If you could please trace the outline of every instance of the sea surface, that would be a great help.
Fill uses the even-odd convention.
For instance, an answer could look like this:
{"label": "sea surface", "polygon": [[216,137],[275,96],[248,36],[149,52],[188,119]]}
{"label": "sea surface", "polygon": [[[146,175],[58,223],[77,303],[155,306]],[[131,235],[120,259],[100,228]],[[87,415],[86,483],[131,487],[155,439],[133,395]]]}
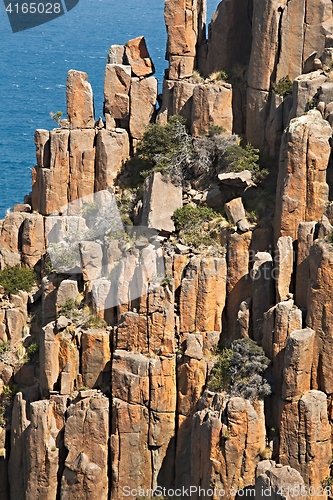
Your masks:
{"label": "sea surface", "polygon": [[[15,203],[22,203],[25,194],[31,191],[31,169],[35,164],[34,131],[38,128],[53,129],[53,123],[48,113],[60,110],[65,114],[66,109],[65,90],[67,73],[70,68],[87,72],[94,94],[96,118],[102,115],[104,69],[109,46],[113,44],[124,44],[129,39],[144,35],[151,56],[154,62],[160,90],[166,65],[165,59],[166,33],[163,14],[164,0],[81,0],[77,6],[65,15],[43,25],[12,34],[3,1],[0,0],[0,218],[4,217],[7,210],[12,208]],[[218,4],[219,0],[208,0],[208,21]]]}

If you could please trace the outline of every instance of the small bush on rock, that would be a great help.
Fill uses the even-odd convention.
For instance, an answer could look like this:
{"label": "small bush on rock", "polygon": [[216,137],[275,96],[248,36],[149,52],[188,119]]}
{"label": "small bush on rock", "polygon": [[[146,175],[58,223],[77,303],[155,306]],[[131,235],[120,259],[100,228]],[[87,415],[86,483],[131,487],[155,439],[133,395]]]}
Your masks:
{"label": "small bush on rock", "polygon": [[235,144],[227,148],[226,155],[226,160],[231,171],[240,172],[244,170],[248,170],[255,174],[259,172],[259,150],[255,148],[250,144],[247,144],[244,149],[240,144]]}
{"label": "small bush on rock", "polygon": [[30,292],[35,282],[35,274],[33,269],[27,268],[23,268],[18,264],[13,267],[8,267],[0,271],[0,284],[4,289],[7,294],[16,294],[20,290]]}
{"label": "small bush on rock", "polygon": [[145,161],[145,170],[141,170],[141,175],[146,178],[152,171],[159,171],[170,176],[171,180],[178,179],[178,182],[181,176],[184,165],[189,158],[192,151],[192,140],[186,130],[184,118],[178,115],[171,116],[166,126],[162,126],[158,123],[151,126],[145,131],[143,138],[138,144],[136,150],[136,156],[141,160]]}
{"label": "small bush on rock", "polygon": [[271,361],[265,355],[263,349],[252,340],[247,338],[234,341],[231,345],[231,349],[225,349],[218,355],[218,359],[212,370],[211,380],[209,384],[210,389],[216,391],[226,390],[230,395],[242,397],[249,400],[262,399],[271,393],[271,386],[262,375]]}
{"label": "small bush on rock", "polygon": [[292,93],[293,82],[290,79],[288,75],[279,80],[278,82],[274,84],[273,88],[273,92],[283,97],[284,97]]}
{"label": "small bush on rock", "polygon": [[219,213],[208,207],[202,206],[198,206],[194,207],[189,205],[185,205],[174,212],[173,218],[176,230],[179,234],[180,241],[186,245],[192,245],[195,247],[215,245],[219,244],[219,233],[218,228],[220,223],[224,222],[225,220]]}

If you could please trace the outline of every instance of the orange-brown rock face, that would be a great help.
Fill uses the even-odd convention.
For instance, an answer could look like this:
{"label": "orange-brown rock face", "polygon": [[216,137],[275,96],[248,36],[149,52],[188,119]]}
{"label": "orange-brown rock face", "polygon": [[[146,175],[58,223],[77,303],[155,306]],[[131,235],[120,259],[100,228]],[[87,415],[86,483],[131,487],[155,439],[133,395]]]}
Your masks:
{"label": "orange-brown rock face", "polygon": [[131,82],[130,97],[130,119],[129,124],[130,134],[133,139],[142,139],[144,132],[150,123],[154,114],[157,97],[157,81],[155,77],[143,78],[145,79],[132,78]]}
{"label": "orange-brown rock face", "polygon": [[226,83],[222,85],[216,85],[212,84],[208,85],[197,85],[194,89],[193,95],[191,123],[192,123],[191,130],[192,135],[198,136],[203,135],[208,133],[210,126],[218,125],[224,128],[226,133],[231,134],[233,129],[232,98],[232,89],[230,84]]}
{"label": "orange-brown rock face", "polygon": [[107,398],[101,397],[97,398],[86,398],[70,406],[68,410],[68,418],[65,425],[64,442],[65,446],[68,451],[61,483],[61,495],[65,498],[72,498],[88,500],[107,500],[108,496],[108,448],[109,426],[109,402]]}
{"label": "orange-brown rock face", "polygon": [[197,48],[203,45],[205,37],[204,28],[205,30],[205,18],[206,4],[205,0],[195,1],[191,0],[187,2],[175,0],[166,0],[164,14],[168,37],[167,48],[167,57],[170,62],[172,76],[180,75],[189,76],[189,72],[195,65],[194,61],[197,54]]}
{"label": "orange-brown rock face", "polygon": [[129,155],[129,141],[127,132],[122,129],[118,129],[110,131],[102,129],[98,132],[96,142],[96,191],[107,189],[113,186],[114,181],[120,171],[123,164]]}
{"label": "orange-brown rock face", "polygon": [[326,183],[326,172],[330,151],[330,147],[328,141],[332,133],[331,128],[318,111],[310,111],[308,114],[292,120],[282,139],[276,203],[275,230],[276,239],[280,236],[291,236],[292,240],[296,240],[299,222],[318,220],[325,211],[328,201],[328,187]]}
{"label": "orange-brown rock face", "polygon": [[332,330],[333,326],[331,300],[333,282],[332,279],[333,254],[333,248],[331,244],[323,242],[316,241],[311,248],[309,257],[310,273],[310,278],[308,291],[307,316],[306,324],[316,332],[314,354],[312,372],[312,388],[323,390],[326,394],[331,394],[333,390],[333,382],[331,366],[331,346]]}
{"label": "orange-brown rock face", "polygon": [[104,89],[104,113],[105,115],[109,114],[113,119],[129,119],[129,93],[131,81],[131,67],[126,65],[118,64],[107,64],[105,72]]}
{"label": "orange-brown rock face", "polygon": [[[327,399],[326,394],[316,390],[312,390],[307,392],[298,400],[291,402],[286,402],[282,413],[280,433],[280,449],[279,454],[280,462],[284,465],[289,465],[300,472],[306,485],[320,488],[321,480],[328,475],[331,458],[331,453],[330,440],[331,436],[330,427],[327,414]],[[319,498],[316,493],[314,496]]]}
{"label": "orange-brown rock face", "polygon": [[295,302],[298,307],[303,308],[307,308],[307,301],[308,283],[310,278],[309,255],[311,246],[314,240],[314,235],[316,223],[314,222],[301,222],[298,229],[297,248],[297,260],[296,275],[295,298]]}
{"label": "orange-brown rock face", "polygon": [[[199,486],[206,489],[213,488],[224,489],[226,499],[235,498],[231,491],[233,487],[236,491],[253,483],[254,472],[258,459],[258,450],[264,446],[265,432],[263,406],[259,404],[255,409],[250,402],[238,397],[224,400],[215,399],[216,409],[213,402],[210,408],[208,395],[208,407],[198,411],[191,417],[180,419],[180,425],[176,458],[178,465],[176,469],[176,487],[183,487],[195,486],[199,489],[193,493],[193,498],[200,499]],[[204,395],[202,399],[202,405],[206,404]],[[219,417],[222,412],[223,418]]]}
{"label": "orange-brown rock face", "polygon": [[70,143],[70,153],[69,164],[70,168],[69,187],[69,201],[73,201],[86,196],[90,195],[94,192],[95,174],[95,150],[94,146],[95,134],[95,129],[87,130],[71,130],[69,139]]}
{"label": "orange-brown rock face", "polygon": [[131,67],[133,75],[139,77],[144,77],[152,75],[155,72],[153,63],[149,55],[144,37],[139,37],[128,41],[125,45],[125,57],[128,63]]}
{"label": "orange-brown rock face", "polygon": [[33,209],[44,215],[48,215],[59,210],[68,203],[68,195],[67,197],[69,178],[69,131],[64,129],[58,129],[50,132],[50,164],[49,168],[44,168],[36,167],[33,177],[32,196],[32,203]]}
{"label": "orange-brown rock face", "polygon": [[227,256],[227,294],[226,309],[228,329],[228,336],[232,341],[239,336],[237,326],[237,318],[239,309],[242,302],[251,296],[250,289],[251,284],[249,270],[249,252],[252,235],[251,231],[243,234],[234,233],[229,236]]}
{"label": "orange-brown rock face", "polygon": [[123,490],[127,485],[133,488],[150,488],[162,483],[171,484],[173,480],[172,465],[172,449],[175,430],[176,384],[175,357],[162,357],[149,359],[141,354],[117,350],[114,355],[112,378],[112,389],[114,397],[113,414],[113,425],[111,431],[111,447],[113,458],[112,464],[114,485],[113,494],[116,499],[122,499],[124,495]]}
{"label": "orange-brown rock face", "polygon": [[307,2],[295,0],[287,1],[270,0],[266,2],[256,2],[253,9],[252,28],[253,37],[251,55],[249,65],[248,86],[247,123],[246,130],[247,140],[264,151],[267,147],[267,136],[265,139],[271,104],[271,97],[269,93],[273,83],[288,75],[292,80],[303,72],[308,73],[314,69],[310,56],[315,52],[318,58],[322,55],[326,42],[330,47],[332,32],[332,10],[329,0],[321,0],[318,5],[317,0],[311,0]]}
{"label": "orange-brown rock face", "polygon": [[94,110],[92,90],[87,78],[87,74],[83,72],[73,70],[69,70],[66,88],[67,108],[68,119],[71,129],[85,129],[94,127]]}
{"label": "orange-brown rock face", "polygon": [[45,254],[44,231],[44,221],[43,217],[39,214],[26,214],[22,227],[22,245],[21,249],[22,253],[22,262],[32,268],[41,258]]}
{"label": "orange-brown rock face", "polygon": [[234,69],[235,64],[244,65],[248,63],[250,56],[252,39],[251,20],[251,8],[246,0],[236,2],[232,0],[225,0],[220,2],[212,18],[208,35],[207,74],[223,69],[229,71]]}

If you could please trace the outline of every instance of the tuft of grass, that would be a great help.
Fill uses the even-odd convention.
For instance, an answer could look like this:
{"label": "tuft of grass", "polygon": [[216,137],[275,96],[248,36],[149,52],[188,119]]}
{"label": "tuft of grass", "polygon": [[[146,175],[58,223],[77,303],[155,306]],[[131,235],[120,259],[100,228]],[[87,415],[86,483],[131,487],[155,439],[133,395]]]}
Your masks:
{"label": "tuft of grass", "polygon": [[220,81],[227,82],[229,78],[228,72],[224,70],[220,70],[214,72],[209,75],[209,80],[213,82]]}
{"label": "tuft of grass", "polygon": [[18,264],[12,267],[7,267],[0,272],[0,285],[2,285],[7,295],[8,294],[16,294],[20,290],[30,292],[35,282],[35,274],[33,269],[27,268],[23,268]]}
{"label": "tuft of grass", "polygon": [[201,74],[198,70],[194,70],[192,74],[192,79],[194,83],[202,83],[204,80],[203,76]]}
{"label": "tuft of grass", "polygon": [[107,327],[107,323],[102,319],[96,316],[92,315],[90,316],[89,316],[82,326],[86,328],[105,328]]}

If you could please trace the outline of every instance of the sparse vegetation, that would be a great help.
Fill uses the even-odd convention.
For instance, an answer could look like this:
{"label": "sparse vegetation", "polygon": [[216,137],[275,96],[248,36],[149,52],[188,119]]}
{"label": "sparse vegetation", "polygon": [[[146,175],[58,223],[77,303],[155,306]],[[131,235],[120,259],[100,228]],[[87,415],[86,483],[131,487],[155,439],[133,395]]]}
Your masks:
{"label": "sparse vegetation", "polygon": [[181,182],[181,176],[184,165],[189,158],[192,151],[192,140],[186,130],[184,118],[178,115],[173,115],[169,120],[166,126],[162,126],[158,123],[151,126],[145,131],[143,139],[137,144],[136,157],[140,160],[145,162],[140,164],[145,169],[141,170],[141,176],[146,177],[154,171],[158,171],[170,177],[173,182]]}
{"label": "sparse vegetation", "polygon": [[1,359],[3,354],[4,354],[10,350],[10,346],[8,342],[7,341],[0,343],[0,361]]}
{"label": "sparse vegetation", "polygon": [[80,266],[80,257],[79,250],[77,244],[75,244],[68,248],[63,245],[59,243],[50,243],[48,249],[53,268],[61,272],[66,272],[70,271],[76,267],[76,266]]}
{"label": "sparse vegetation", "polygon": [[69,298],[68,298],[65,303],[58,308],[58,317],[63,316],[65,316],[67,319],[74,320],[78,318],[80,314],[80,312],[77,305],[73,299]]}
{"label": "sparse vegetation", "polygon": [[240,172],[244,170],[248,170],[255,175],[259,173],[259,150],[255,148],[250,144],[247,144],[244,149],[239,143],[229,146],[226,152],[226,161],[228,165],[230,171]]}
{"label": "sparse vegetation", "polygon": [[229,78],[229,77],[228,73],[224,70],[219,70],[221,71],[216,71],[210,74],[208,78],[209,78],[210,81],[214,82],[218,81],[222,81],[227,82]]}
{"label": "sparse vegetation", "polygon": [[61,126],[61,120],[63,115],[62,111],[57,111],[54,113],[51,111],[49,114],[50,118],[59,126]]}
{"label": "sparse vegetation", "polygon": [[219,125],[211,125],[209,128],[208,133],[208,137],[214,137],[215,135],[219,135],[227,131],[226,130],[224,127],[223,127]]}
{"label": "sparse vegetation", "polygon": [[194,70],[192,74],[191,80],[195,83],[200,83],[204,82],[204,78],[198,70]]}
{"label": "sparse vegetation", "polygon": [[209,385],[210,389],[216,391],[226,390],[231,396],[239,396],[249,400],[262,399],[271,393],[271,386],[262,375],[271,361],[265,355],[263,349],[259,346],[252,339],[244,338],[233,342],[230,349],[223,349],[218,358],[212,370],[211,379]]}
{"label": "sparse vegetation", "polygon": [[162,279],[160,285],[161,283],[161,286],[170,288],[172,287],[173,277],[172,275],[168,274],[166,274]]}
{"label": "sparse vegetation", "polygon": [[83,324],[82,326],[86,328],[105,328],[107,327],[107,323],[102,319],[97,316],[91,315],[90,315]]}
{"label": "sparse vegetation", "polygon": [[33,269],[27,268],[22,268],[19,264],[12,267],[7,267],[0,272],[0,285],[2,285],[7,295],[8,294],[16,294],[20,290],[30,292],[35,282],[35,274]]}
{"label": "sparse vegetation", "polygon": [[273,92],[278,95],[285,97],[290,94],[292,93],[293,82],[291,80],[288,75],[279,80],[278,82],[274,84],[273,88]]}
{"label": "sparse vegetation", "polygon": [[329,233],[325,238],[325,241],[332,244],[333,242],[333,232]]}
{"label": "sparse vegetation", "polygon": [[214,245],[219,245],[219,238],[220,236],[219,225],[226,220],[220,214],[209,207],[201,206],[194,207],[189,205],[185,205],[174,212],[173,218],[176,230],[179,234],[179,238],[182,243],[188,245],[192,245],[196,247]]}
{"label": "sparse vegetation", "polygon": [[333,477],[329,475],[327,475],[321,482],[322,487],[325,488],[331,487],[333,484]]}
{"label": "sparse vegetation", "polygon": [[83,204],[82,211],[82,216],[86,219],[91,217],[95,217],[98,213],[98,209],[97,204],[93,201],[91,202],[87,202]]}
{"label": "sparse vegetation", "polygon": [[26,354],[28,362],[35,362],[38,360],[39,350],[39,344],[36,342],[32,342],[26,349]]}

